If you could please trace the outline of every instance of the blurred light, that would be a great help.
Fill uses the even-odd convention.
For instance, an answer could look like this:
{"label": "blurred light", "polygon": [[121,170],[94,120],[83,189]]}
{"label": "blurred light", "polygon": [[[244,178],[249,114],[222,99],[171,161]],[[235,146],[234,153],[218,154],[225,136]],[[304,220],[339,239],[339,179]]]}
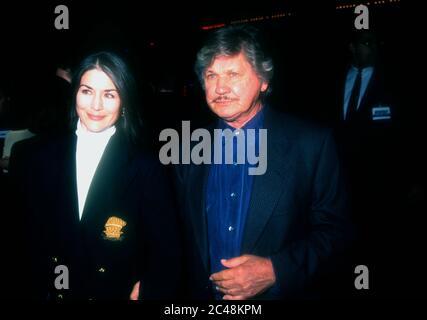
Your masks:
{"label": "blurred light", "polygon": [[216,24],[214,25],[204,26],[203,25],[202,30],[207,30],[216,28],[220,28],[225,26],[225,24]]}

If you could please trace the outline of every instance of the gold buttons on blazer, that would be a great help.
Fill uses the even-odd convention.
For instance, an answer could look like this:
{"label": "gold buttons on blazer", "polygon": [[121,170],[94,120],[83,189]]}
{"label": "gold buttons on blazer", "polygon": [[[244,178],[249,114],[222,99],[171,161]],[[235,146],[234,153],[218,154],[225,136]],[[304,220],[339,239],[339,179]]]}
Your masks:
{"label": "gold buttons on blazer", "polygon": [[102,267],[101,266],[98,270],[98,272],[103,273],[107,270],[106,269]]}
{"label": "gold buttons on blazer", "polygon": [[52,261],[56,263],[58,262],[58,259],[55,255],[53,258],[52,256]]}

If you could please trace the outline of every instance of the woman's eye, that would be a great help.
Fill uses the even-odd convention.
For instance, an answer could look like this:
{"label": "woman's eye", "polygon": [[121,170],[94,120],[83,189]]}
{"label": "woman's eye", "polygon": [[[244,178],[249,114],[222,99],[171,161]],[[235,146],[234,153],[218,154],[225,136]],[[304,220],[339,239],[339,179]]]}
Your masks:
{"label": "woman's eye", "polygon": [[116,97],[114,95],[110,93],[106,93],[105,96],[105,97],[109,99],[113,99]]}
{"label": "woman's eye", "polygon": [[231,78],[235,77],[239,74],[236,72],[230,72],[230,74],[229,74]]}
{"label": "woman's eye", "polygon": [[217,76],[214,74],[209,74],[207,75],[206,76],[207,80],[211,80],[215,78]]}
{"label": "woman's eye", "polygon": [[91,91],[87,89],[82,89],[81,92],[86,95],[89,94],[91,94]]}

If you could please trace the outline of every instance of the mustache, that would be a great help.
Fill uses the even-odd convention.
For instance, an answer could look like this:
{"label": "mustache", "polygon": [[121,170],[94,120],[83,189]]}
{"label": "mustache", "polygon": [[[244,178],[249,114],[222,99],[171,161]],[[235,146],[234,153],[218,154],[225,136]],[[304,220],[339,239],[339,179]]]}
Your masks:
{"label": "mustache", "polygon": [[211,101],[215,103],[219,102],[223,102],[234,101],[239,100],[235,98],[231,98],[227,96],[219,96],[215,98]]}

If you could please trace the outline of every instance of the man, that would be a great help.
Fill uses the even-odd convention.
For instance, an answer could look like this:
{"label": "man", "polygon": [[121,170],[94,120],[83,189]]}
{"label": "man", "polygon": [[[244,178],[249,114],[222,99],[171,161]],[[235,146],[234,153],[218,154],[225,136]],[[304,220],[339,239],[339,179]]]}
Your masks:
{"label": "man", "polygon": [[[206,102],[219,119],[216,128],[233,130],[233,164],[224,164],[182,165],[177,170],[177,188],[180,200],[187,244],[188,297],[199,299],[277,299],[306,295],[309,285],[313,283],[315,276],[332,255],[341,250],[347,238],[346,203],[341,171],[330,131],[307,124],[294,118],[277,113],[265,104],[264,99],[268,91],[273,72],[273,63],[262,47],[259,32],[251,26],[231,26],[217,30],[209,37],[197,56],[196,70],[206,95]],[[252,165],[246,161],[242,164],[235,161],[238,155],[234,137],[248,133],[248,129],[255,129],[258,133],[252,146],[269,161],[266,171],[256,175],[249,175],[248,168]],[[263,141],[260,129],[267,129],[267,152],[264,156],[261,151]],[[251,142],[246,134],[246,145],[250,148]],[[226,152],[226,143],[222,143],[222,153]]]}
{"label": "man", "polygon": [[337,124],[339,142],[338,147],[342,150],[344,164],[348,173],[355,224],[359,231],[360,237],[357,242],[356,251],[352,256],[372,268],[376,268],[378,276],[376,278],[377,286],[371,290],[372,295],[380,292],[382,296],[390,294],[389,285],[390,274],[389,266],[394,258],[396,245],[401,245],[401,239],[395,236],[401,232],[402,224],[401,216],[404,199],[407,169],[403,170],[406,159],[400,102],[401,85],[396,85],[399,78],[399,68],[395,66],[388,71],[385,57],[380,50],[380,42],[376,34],[371,30],[358,30],[353,32],[348,48],[351,56],[350,64],[339,82],[338,109],[339,120]]}
{"label": "man", "polygon": [[390,107],[391,97],[386,79],[383,68],[379,59],[379,42],[375,34],[370,31],[363,30],[355,32],[349,45],[349,49],[351,56],[351,65],[347,71],[345,79],[345,83],[342,108],[342,120],[349,122],[358,122],[364,125],[368,122],[374,121],[381,122],[380,120],[391,120],[394,115]]}

